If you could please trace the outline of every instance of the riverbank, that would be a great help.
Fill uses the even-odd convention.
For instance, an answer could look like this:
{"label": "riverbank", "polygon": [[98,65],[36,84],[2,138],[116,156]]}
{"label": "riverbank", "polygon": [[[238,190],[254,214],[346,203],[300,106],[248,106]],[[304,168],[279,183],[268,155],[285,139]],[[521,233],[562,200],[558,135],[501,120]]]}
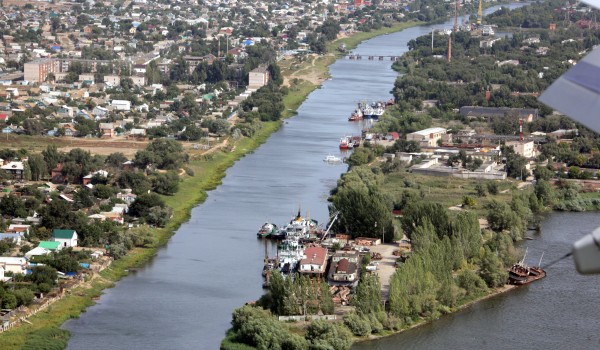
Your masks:
{"label": "riverbank", "polygon": [[[488,293],[468,301],[451,310],[446,314],[440,317],[441,318],[455,314],[485,300],[490,299],[513,290],[518,286],[505,284],[503,287],[496,288]],[[405,328],[403,328],[397,331],[385,331],[379,335],[370,335],[367,337],[359,338],[355,338],[354,343],[364,343],[395,335],[398,335],[413,329],[424,326],[436,321],[437,319],[432,320],[428,319],[423,319],[417,322],[416,322]]]}
{"label": "riverbank", "polygon": [[[215,189],[225,175],[226,170],[237,160],[258,147],[267,140],[269,136],[279,128],[282,122],[266,122],[253,138],[243,138],[218,152],[206,157],[193,155],[189,167],[194,171],[194,176],[186,176],[180,184],[180,190],[173,196],[163,196],[164,200],[173,210],[173,216],[165,228],[154,230],[155,243],[151,247],[133,249],[124,257],[116,261],[108,268],[103,271],[88,285],[70,290],[70,295],[55,303],[45,311],[37,314],[29,319],[32,324],[25,324],[0,335],[0,344],[2,349],[21,349],[26,343],[28,338],[35,337],[36,333],[51,335],[56,333],[48,331],[53,329],[60,332],[58,327],[71,318],[75,318],[89,306],[93,305],[93,299],[99,297],[104,289],[112,287],[119,280],[128,274],[129,270],[142,266],[154,257],[159,249],[168,243],[169,239],[181,225],[189,219],[192,208],[206,199],[208,191]],[[50,344],[54,341],[63,341],[52,336],[46,339]],[[294,99],[287,104],[293,108]]]}
{"label": "riverbank", "polygon": [[[166,245],[179,226],[188,220],[192,209],[206,199],[208,191],[217,188],[229,167],[238,160],[264,143],[272,133],[278,130],[283,121],[263,123],[262,127],[252,139],[244,138],[230,144],[220,151],[207,156],[191,154],[191,160],[189,167],[194,172],[194,176],[185,176],[180,184],[180,190],[173,196],[164,196],[165,201],[173,210],[173,216],[166,228],[154,230],[155,243],[151,246],[132,250],[124,257],[116,261],[84,287],[79,287],[70,291],[68,296],[56,302],[52,306],[29,319],[30,324],[24,324],[0,335],[0,347],[7,350],[24,348],[31,338],[50,346],[65,347],[69,337],[68,332],[59,328],[67,319],[76,318],[99,297],[104,289],[113,287],[117,281],[128,275],[129,271],[142,266],[152,259],[160,248]],[[301,81],[289,87],[289,91],[284,98],[284,119],[294,115],[297,109],[311,92],[318,88],[326,75],[329,65],[335,61],[335,55],[329,54],[316,58],[314,66],[323,78],[316,82],[302,80],[302,74],[297,75]],[[386,31],[372,31],[354,39],[355,45],[366,39],[388,32]],[[300,66],[285,72],[287,76],[307,67]],[[42,147],[39,139],[28,140],[29,144]],[[400,30],[409,26],[401,23],[395,30]],[[348,41],[353,38],[343,38]]]}

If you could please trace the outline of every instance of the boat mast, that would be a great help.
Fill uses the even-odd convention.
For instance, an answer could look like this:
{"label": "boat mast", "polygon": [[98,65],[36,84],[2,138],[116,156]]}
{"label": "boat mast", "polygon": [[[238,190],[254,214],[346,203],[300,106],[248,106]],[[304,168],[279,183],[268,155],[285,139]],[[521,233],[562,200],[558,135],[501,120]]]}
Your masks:
{"label": "boat mast", "polygon": [[544,255],[544,253],[543,251],[539,261],[538,266],[539,267],[541,267],[542,260]]}
{"label": "boat mast", "polygon": [[520,263],[522,265],[526,264],[525,263],[525,259],[528,251],[528,247],[527,247],[524,255]]}

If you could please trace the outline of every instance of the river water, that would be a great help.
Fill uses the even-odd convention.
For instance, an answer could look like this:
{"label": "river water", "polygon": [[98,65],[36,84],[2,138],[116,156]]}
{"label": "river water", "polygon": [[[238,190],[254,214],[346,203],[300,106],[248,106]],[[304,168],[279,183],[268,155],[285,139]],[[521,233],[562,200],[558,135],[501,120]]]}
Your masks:
{"label": "river water", "polygon": [[[206,202],[193,209],[190,221],[184,224],[150,263],[132,273],[103,294],[99,301],[78,319],[70,320],[63,327],[73,333],[67,349],[217,349],[229,325],[233,309],[260,297],[262,260],[265,250],[263,243],[254,236],[264,220],[284,224],[301,206],[302,212],[322,222],[327,222],[327,195],[347,167],[326,165],[322,159],[329,154],[339,155],[338,141],[341,136],[360,133],[361,126],[345,121],[359,100],[388,100],[397,74],[391,70],[391,61],[347,60],[342,59],[329,66],[332,78],[311,94],[298,110],[298,115],[290,119],[261,146],[228,169],[222,184],[208,195]],[[594,319],[584,302],[597,295],[595,290],[581,287],[593,279],[578,279],[573,284],[567,264],[554,267],[545,281],[478,305],[466,311],[433,324],[388,340],[360,345],[361,349],[396,349],[398,342],[415,341],[410,347],[422,345],[435,332],[446,330],[442,323],[452,323],[455,327],[451,338],[474,338],[520,319],[529,320],[532,326],[516,328],[511,332],[497,332],[498,342],[508,338],[519,338],[525,347],[532,346],[530,330],[535,330],[543,340],[561,334],[555,327],[587,335],[584,321]],[[442,24],[410,28],[400,32],[375,38],[363,43],[353,52],[365,55],[400,55],[407,51],[408,41],[436,29],[452,27],[451,21]],[[568,231],[576,227],[580,235],[598,223],[595,216],[568,214],[554,221],[554,226],[560,231]],[[542,249],[546,243],[566,250],[576,234],[560,236],[558,232],[528,243]],[[514,299],[513,314],[502,313],[497,319],[493,310]],[[478,315],[471,322],[480,327],[478,333],[473,333],[470,322],[459,327],[458,322],[472,314]],[[558,313],[569,315],[580,309],[576,314],[551,327],[547,325]],[[441,339],[422,348],[436,348],[449,339]],[[547,306],[546,300],[553,300],[560,305]],[[562,278],[553,270],[564,268]],[[544,308],[538,307],[540,297],[544,297]],[[574,303],[582,308],[570,308]],[[429,329],[431,334],[421,334]],[[491,342],[496,340],[481,336]]]}

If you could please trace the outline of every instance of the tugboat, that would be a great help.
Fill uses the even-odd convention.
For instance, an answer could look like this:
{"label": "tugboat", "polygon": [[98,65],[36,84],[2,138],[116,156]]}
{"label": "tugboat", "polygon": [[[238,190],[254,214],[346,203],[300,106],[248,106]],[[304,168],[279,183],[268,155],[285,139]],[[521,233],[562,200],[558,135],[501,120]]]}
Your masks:
{"label": "tugboat", "polygon": [[276,225],[271,223],[265,222],[261,227],[257,234],[257,238],[264,238],[272,236],[270,235],[275,235],[278,233],[278,229]]}
{"label": "tugboat", "polygon": [[348,119],[348,121],[358,121],[363,120],[363,113],[361,109],[359,108],[357,108],[351,115]]}
{"label": "tugboat", "polygon": [[534,281],[542,278],[546,276],[546,272],[540,267],[543,256],[543,253],[538,266],[530,267],[524,263],[525,257],[520,261],[513,265],[509,270],[508,283],[515,285],[524,285],[530,283]]}
{"label": "tugboat", "polygon": [[339,148],[342,149],[351,149],[353,148],[353,144],[348,136],[346,136],[340,139]]}

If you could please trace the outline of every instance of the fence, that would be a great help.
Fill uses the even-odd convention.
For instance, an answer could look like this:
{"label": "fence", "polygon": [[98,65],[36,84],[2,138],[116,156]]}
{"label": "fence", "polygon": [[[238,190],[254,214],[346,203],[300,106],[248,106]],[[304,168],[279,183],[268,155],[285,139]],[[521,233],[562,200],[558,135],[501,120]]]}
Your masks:
{"label": "fence", "polygon": [[[46,309],[55,302],[62,299],[70,293],[67,292],[85,282],[82,280],[80,280],[72,286],[65,294],[64,292],[55,297],[46,299],[42,304],[38,305],[35,309],[29,310],[25,315],[19,316],[17,320],[11,321],[6,321],[0,325],[0,334],[10,329],[19,325],[23,322],[29,323],[28,318],[37,314],[37,313]],[[112,260],[103,261],[98,268],[97,272],[101,271],[110,265],[112,261]],[[11,311],[7,316],[16,316],[19,311],[24,311],[25,307],[21,306],[20,307]],[[94,272],[97,269],[93,269]]]}
{"label": "fence", "polygon": [[336,315],[296,315],[292,316],[279,316],[278,319],[280,321],[296,321],[294,322],[313,320],[335,320],[337,319]]}

